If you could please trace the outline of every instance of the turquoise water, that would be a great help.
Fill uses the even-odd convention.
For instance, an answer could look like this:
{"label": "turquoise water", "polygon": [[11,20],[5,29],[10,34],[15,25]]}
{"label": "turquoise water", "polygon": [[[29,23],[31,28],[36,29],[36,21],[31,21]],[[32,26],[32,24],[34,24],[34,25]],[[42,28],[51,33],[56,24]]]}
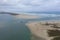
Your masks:
{"label": "turquoise water", "polygon": [[4,14],[0,14],[0,40],[30,40],[30,31],[25,24],[27,21],[22,19],[17,19],[12,16],[13,15]]}

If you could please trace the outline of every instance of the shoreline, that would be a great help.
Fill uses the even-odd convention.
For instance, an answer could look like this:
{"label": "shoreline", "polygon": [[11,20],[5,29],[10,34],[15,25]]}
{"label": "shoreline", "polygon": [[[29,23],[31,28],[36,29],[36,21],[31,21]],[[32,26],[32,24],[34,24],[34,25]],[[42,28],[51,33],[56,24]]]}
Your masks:
{"label": "shoreline", "polygon": [[19,19],[33,19],[40,18],[40,16],[32,15],[24,14],[20,14],[15,16],[13,16]]}
{"label": "shoreline", "polygon": [[[57,30],[60,30],[60,29],[58,29],[58,28],[60,28],[60,27],[56,28],[50,27],[55,24],[57,25],[58,24],[58,26],[60,26],[60,21],[57,21],[57,20],[55,21],[55,20],[50,20],[50,21],[35,21],[35,22],[28,22],[28,23],[26,23],[27,26],[30,29],[32,35],[35,35],[37,37],[43,38],[43,39],[50,40],[53,39],[53,37],[48,37],[48,33],[47,32],[48,30],[56,30],[57,29]],[[49,25],[46,25],[47,22],[49,23]],[[41,40],[41,39],[38,39]],[[51,24],[53,24],[51,25]],[[36,39],[34,38],[34,39]],[[34,37],[34,36],[33,36]]]}

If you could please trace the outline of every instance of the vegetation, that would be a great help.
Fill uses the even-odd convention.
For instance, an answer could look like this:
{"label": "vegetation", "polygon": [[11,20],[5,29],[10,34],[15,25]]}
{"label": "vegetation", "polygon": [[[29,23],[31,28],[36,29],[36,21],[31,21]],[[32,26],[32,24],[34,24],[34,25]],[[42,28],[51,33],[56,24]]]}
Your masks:
{"label": "vegetation", "polygon": [[0,12],[0,14],[7,14],[14,15],[18,15],[20,14],[8,12]]}
{"label": "vegetation", "polygon": [[49,37],[60,36],[60,30],[48,30],[48,33]]}
{"label": "vegetation", "polygon": [[56,37],[51,40],[60,40],[60,37]]}

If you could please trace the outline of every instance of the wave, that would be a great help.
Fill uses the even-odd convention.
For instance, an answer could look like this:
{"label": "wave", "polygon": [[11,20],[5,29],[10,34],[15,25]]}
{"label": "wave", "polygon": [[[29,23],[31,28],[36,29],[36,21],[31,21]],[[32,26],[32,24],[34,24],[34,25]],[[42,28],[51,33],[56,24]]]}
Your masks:
{"label": "wave", "polygon": [[52,14],[40,13],[41,14],[33,13],[23,13],[29,15],[34,15],[42,17],[60,17],[60,15],[58,14]]}

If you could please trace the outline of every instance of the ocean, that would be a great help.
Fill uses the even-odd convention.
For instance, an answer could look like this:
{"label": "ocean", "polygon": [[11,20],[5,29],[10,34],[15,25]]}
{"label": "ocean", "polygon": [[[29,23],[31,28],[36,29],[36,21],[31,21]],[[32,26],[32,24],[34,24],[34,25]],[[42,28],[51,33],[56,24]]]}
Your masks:
{"label": "ocean", "polygon": [[[47,13],[49,14],[45,13],[32,13],[30,14],[29,12],[29,15],[36,15],[41,17],[42,18],[30,19],[17,19],[14,17],[12,16],[14,15],[4,14],[0,14],[0,40],[30,40],[31,38],[31,33],[29,29],[25,24],[26,23],[29,21],[38,21],[51,20],[60,20],[60,14],[54,13],[56,14],[51,14]],[[26,12],[26,14],[27,14],[27,13]]]}
{"label": "ocean", "polygon": [[30,31],[25,24],[27,21],[22,19],[18,19],[18,20],[11,15],[7,14],[0,14],[0,40],[30,40]]}

